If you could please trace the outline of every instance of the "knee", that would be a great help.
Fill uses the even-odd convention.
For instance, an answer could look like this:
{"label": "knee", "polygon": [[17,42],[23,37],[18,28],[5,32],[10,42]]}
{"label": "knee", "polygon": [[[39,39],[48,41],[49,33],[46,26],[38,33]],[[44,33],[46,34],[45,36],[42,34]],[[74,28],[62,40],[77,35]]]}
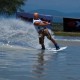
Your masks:
{"label": "knee", "polygon": [[50,40],[52,40],[52,38],[50,34],[47,38]]}

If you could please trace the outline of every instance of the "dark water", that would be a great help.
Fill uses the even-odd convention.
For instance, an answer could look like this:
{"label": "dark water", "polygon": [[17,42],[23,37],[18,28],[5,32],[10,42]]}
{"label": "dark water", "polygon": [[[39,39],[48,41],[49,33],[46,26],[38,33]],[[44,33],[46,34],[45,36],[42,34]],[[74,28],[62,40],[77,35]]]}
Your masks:
{"label": "dark water", "polygon": [[[59,52],[55,52],[36,50],[37,51],[31,50],[33,51],[29,50],[5,50],[0,49],[0,80],[80,80],[80,45],[74,45],[78,42],[74,42],[73,45],[69,45],[67,49],[63,51]],[[69,42],[64,42],[65,44],[67,43],[71,43]],[[80,42],[77,43],[80,44]]]}

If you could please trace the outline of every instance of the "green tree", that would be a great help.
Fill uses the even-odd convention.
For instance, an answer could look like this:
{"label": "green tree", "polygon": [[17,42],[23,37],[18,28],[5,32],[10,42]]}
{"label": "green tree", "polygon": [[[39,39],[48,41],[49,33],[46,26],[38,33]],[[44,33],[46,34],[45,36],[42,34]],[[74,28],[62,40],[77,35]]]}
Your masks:
{"label": "green tree", "polygon": [[11,14],[15,13],[17,10],[20,10],[22,5],[24,5],[24,2],[27,0],[0,0],[0,13],[4,13]]}

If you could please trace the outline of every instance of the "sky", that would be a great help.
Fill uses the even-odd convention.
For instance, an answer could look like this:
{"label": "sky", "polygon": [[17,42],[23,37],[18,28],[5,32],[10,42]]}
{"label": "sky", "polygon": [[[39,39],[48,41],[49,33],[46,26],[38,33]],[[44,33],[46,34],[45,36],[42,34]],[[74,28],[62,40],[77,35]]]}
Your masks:
{"label": "sky", "polygon": [[30,11],[40,9],[46,9],[55,10],[68,13],[76,12],[80,12],[80,0],[27,0],[24,7],[25,11]]}

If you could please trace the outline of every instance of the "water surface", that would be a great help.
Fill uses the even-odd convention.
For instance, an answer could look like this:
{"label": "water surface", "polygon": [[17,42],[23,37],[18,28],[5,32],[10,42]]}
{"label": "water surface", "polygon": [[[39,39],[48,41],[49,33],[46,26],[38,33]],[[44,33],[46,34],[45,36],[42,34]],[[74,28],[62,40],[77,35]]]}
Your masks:
{"label": "water surface", "polygon": [[[17,19],[6,19],[2,18],[4,19],[0,19],[0,80],[80,80],[80,57],[79,59],[80,53],[80,38],[78,37],[65,37],[55,36],[55,40],[56,39],[60,46],[68,46],[68,48],[62,51],[58,52],[37,50],[37,48],[40,48],[40,46],[38,42],[38,36],[36,31],[33,25],[25,22],[21,20]],[[49,47],[53,48],[55,46],[46,39],[45,40],[45,46],[49,48]],[[27,48],[36,48],[36,50],[27,50]]]}

